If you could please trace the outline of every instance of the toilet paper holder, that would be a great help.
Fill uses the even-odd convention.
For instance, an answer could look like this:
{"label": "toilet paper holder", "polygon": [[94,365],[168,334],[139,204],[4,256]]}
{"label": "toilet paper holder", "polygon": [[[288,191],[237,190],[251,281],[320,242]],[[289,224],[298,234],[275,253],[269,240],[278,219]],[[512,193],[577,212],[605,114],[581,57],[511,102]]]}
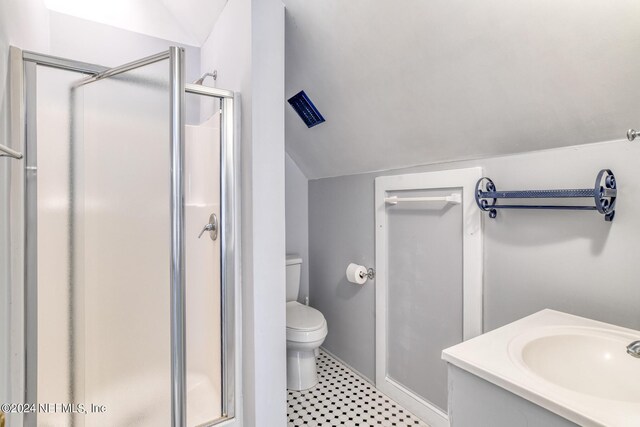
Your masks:
{"label": "toilet paper holder", "polygon": [[370,280],[374,279],[375,277],[375,270],[372,268],[367,268],[367,270],[366,275],[363,271],[359,274],[361,278],[364,278],[365,276]]}
{"label": "toilet paper holder", "polygon": [[372,268],[367,268],[366,266],[358,264],[352,262],[347,266],[346,271],[346,277],[347,281],[359,285],[363,285],[369,279],[374,279],[375,275],[375,270]]}

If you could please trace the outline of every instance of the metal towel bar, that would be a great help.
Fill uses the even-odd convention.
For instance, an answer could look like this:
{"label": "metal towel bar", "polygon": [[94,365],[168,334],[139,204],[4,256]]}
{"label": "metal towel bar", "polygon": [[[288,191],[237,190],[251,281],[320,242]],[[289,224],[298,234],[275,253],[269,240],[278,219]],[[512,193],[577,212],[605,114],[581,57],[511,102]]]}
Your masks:
{"label": "metal towel bar", "polygon": [[447,196],[418,197],[401,197],[393,196],[385,198],[385,204],[396,205],[402,202],[438,202],[443,201],[449,203],[455,204],[459,204],[462,202],[460,193],[452,193],[451,195]]}
{"label": "metal towel bar", "polygon": [[[615,214],[615,207],[617,195],[616,180],[611,170],[603,169],[597,175],[594,188],[586,189],[531,190],[513,191],[498,191],[492,180],[486,177],[481,178],[476,185],[476,202],[480,209],[489,212],[489,217],[494,219],[497,215],[497,209],[528,209],[551,210],[594,210],[604,215],[606,221],[612,221]],[[594,205],[523,205],[515,204],[501,205],[497,203],[498,199],[533,199],[545,198],[590,198],[594,199]]]}

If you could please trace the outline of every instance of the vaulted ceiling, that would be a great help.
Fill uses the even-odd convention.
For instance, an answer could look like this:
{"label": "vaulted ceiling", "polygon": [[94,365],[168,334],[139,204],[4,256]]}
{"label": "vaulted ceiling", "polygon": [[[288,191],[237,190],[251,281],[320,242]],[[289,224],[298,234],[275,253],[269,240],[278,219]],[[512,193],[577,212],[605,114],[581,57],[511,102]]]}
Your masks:
{"label": "vaulted ceiling", "polygon": [[67,0],[44,0],[46,7],[57,12],[62,13],[132,31],[164,39],[195,46],[200,46],[204,43],[225,5],[228,0]]}
{"label": "vaulted ceiling", "polygon": [[286,106],[286,149],[308,178],[315,178],[519,152],[622,138],[628,127],[640,125],[640,3],[636,0],[405,0],[401,1],[381,0],[286,0],[286,97],[304,89],[325,117],[327,122],[310,129]]}

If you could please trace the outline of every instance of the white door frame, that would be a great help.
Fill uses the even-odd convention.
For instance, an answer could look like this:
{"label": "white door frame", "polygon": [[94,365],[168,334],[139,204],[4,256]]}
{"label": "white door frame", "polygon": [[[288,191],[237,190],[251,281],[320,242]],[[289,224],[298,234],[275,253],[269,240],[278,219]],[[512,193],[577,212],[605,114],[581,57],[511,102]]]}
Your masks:
{"label": "white door frame", "polygon": [[376,302],[376,387],[434,427],[444,427],[449,425],[448,415],[397,382],[387,376],[387,309],[388,270],[387,207],[385,200],[389,191],[408,190],[422,190],[456,188],[462,188],[463,230],[463,339],[467,340],[482,333],[483,303],[482,289],[483,265],[482,216],[475,202],[475,184],[482,176],[482,169],[479,167],[392,176],[379,177],[375,179],[375,216]]}

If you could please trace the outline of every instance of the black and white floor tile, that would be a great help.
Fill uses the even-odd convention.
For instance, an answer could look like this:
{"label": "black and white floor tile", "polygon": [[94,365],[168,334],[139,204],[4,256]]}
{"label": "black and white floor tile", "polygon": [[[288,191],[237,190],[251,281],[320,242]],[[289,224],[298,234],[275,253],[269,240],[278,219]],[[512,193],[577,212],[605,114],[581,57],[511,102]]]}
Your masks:
{"label": "black and white floor tile", "polygon": [[396,426],[407,427],[427,427],[429,426],[364,380],[344,365],[321,350],[317,360],[317,367],[319,378],[319,382],[317,386],[309,390],[288,392],[288,427],[296,426],[349,427],[359,426],[384,427]]}

